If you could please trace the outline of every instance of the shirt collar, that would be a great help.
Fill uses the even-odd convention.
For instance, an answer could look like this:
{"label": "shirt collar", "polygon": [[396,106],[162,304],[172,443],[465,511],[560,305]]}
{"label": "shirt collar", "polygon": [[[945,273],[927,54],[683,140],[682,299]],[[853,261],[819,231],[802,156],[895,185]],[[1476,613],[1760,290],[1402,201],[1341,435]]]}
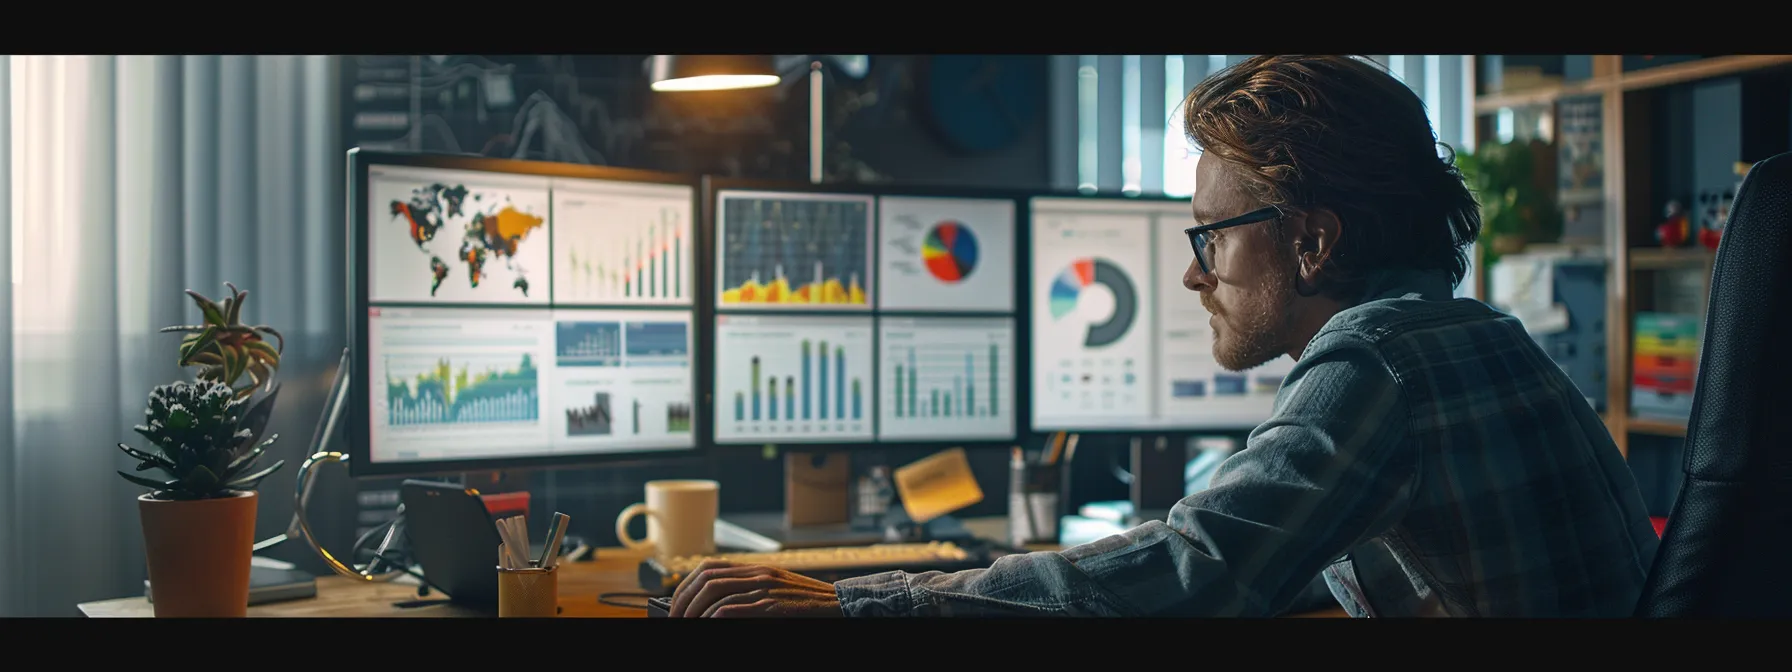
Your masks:
{"label": "shirt collar", "polygon": [[1448,300],[1454,296],[1448,272],[1439,270],[1389,269],[1372,273],[1366,283],[1361,302],[1402,297],[1412,293],[1425,300]]}

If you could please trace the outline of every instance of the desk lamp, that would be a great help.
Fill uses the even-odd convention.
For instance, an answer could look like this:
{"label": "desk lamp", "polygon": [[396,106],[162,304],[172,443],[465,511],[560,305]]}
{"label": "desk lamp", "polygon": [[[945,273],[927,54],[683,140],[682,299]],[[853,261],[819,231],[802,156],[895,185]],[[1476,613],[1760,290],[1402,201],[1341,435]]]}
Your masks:
{"label": "desk lamp", "polygon": [[[324,408],[305,460],[298,469],[293,518],[283,533],[255,544],[253,550],[257,552],[291,539],[302,537],[312,549],[336,574],[369,582],[389,581],[407,573],[403,567],[379,571],[384,553],[396,538],[399,528],[395,524],[387,527],[384,537],[375,552],[375,558],[364,566],[352,566],[337,559],[324,548],[312,532],[305,512],[315,481],[317,465],[331,462],[346,463],[350,457],[342,453],[326,450],[348,398],[350,351],[345,348],[324,403]],[[402,516],[402,504],[397,512]]]}
{"label": "desk lamp", "polygon": [[653,91],[660,92],[710,91],[766,87],[782,83],[785,76],[808,71],[810,86],[810,181],[819,184],[823,175],[823,61],[832,62],[836,68],[855,78],[863,77],[868,71],[868,55],[778,56],[654,55],[645,62]]}

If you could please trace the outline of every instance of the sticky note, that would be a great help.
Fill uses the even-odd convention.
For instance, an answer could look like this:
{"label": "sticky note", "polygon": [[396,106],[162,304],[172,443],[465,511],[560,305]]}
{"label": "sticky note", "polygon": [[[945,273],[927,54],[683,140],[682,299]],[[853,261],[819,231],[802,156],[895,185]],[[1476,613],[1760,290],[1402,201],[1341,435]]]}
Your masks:
{"label": "sticky note", "polygon": [[910,518],[917,523],[922,523],[978,503],[984,497],[972,473],[967,457],[962,448],[951,448],[897,469],[893,474],[902,503]]}

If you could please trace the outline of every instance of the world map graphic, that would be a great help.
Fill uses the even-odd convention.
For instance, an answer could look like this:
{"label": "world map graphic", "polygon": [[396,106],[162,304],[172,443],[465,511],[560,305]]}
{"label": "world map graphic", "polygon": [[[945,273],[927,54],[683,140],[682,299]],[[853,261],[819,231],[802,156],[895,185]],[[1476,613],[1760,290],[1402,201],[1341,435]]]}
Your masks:
{"label": "world map graphic", "polygon": [[486,264],[494,257],[501,260],[517,277],[511,287],[527,297],[530,285],[524,269],[514,263],[518,245],[545,224],[543,218],[518,209],[505,198],[492,198],[461,185],[434,184],[414,189],[409,200],[391,200],[390,209],[394,220],[402,219],[408,223],[410,239],[429,260],[428,265],[431,281],[430,293],[432,297],[455,270],[449,259],[431,251],[430,246],[442,229],[458,222],[461,235],[460,247],[451,260],[465,266],[465,277],[470,287],[478,288],[486,274]]}

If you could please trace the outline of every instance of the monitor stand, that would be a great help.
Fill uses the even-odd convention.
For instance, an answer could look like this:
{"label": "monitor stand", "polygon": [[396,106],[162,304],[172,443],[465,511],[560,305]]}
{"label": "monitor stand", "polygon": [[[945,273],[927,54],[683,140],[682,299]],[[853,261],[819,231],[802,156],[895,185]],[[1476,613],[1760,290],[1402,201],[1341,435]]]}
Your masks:
{"label": "monitor stand", "polygon": [[855,518],[852,514],[852,471],[848,454],[842,451],[804,451],[786,453],[785,458],[786,495],[784,512],[729,514],[722,517],[726,522],[771,540],[786,549],[843,546],[858,546],[894,542],[969,540],[971,536],[956,519],[944,515],[921,525],[914,525],[900,506],[892,506],[881,516]]}
{"label": "monitor stand", "polygon": [[1168,436],[1150,437],[1134,437],[1131,442],[1131,479],[1129,496],[1134,514],[1143,519],[1162,519],[1184,496],[1186,486],[1185,479],[1188,457],[1186,445],[1172,442]]}

